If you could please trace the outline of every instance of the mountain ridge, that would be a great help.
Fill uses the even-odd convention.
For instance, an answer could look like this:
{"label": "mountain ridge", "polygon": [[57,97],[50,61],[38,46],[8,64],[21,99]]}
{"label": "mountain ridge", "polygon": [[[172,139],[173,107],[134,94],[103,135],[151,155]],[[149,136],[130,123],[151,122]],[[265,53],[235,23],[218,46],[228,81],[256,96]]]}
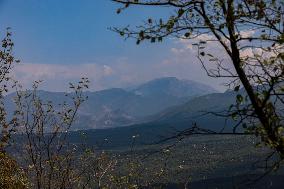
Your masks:
{"label": "mountain ridge", "polygon": [[[78,112],[78,119],[73,129],[99,129],[125,126],[139,123],[148,116],[156,114],[167,108],[178,105],[180,105],[195,97],[200,96],[214,92],[216,92],[216,90],[209,86],[197,82],[186,80],[181,80],[174,77],[167,77],[163,78],[158,78],[142,84],[130,90],[119,88],[112,88],[99,91],[89,92],[91,91],[84,92],[88,97],[87,101],[83,103]],[[57,104],[61,103],[66,100],[64,92],[53,92],[40,90],[39,94],[42,99],[47,101],[51,101]],[[11,94],[6,97],[11,99],[16,94]],[[11,100],[7,102],[12,107]]]}

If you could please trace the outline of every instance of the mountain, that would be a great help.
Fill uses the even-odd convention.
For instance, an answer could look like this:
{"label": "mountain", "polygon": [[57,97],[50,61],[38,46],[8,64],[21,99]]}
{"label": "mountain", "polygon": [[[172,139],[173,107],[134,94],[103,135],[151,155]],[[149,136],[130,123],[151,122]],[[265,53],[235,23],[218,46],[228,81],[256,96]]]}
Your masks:
{"label": "mountain", "polygon": [[[85,95],[88,96],[88,100],[84,103],[82,105],[78,113],[78,118],[74,127],[73,128],[77,130],[80,129],[102,129],[132,125],[143,121],[148,117],[170,107],[180,105],[197,96],[217,92],[212,88],[200,83],[187,80],[182,80],[172,77],[168,77],[166,78],[159,78],[140,85],[129,90],[118,88],[107,89],[105,90],[93,92],[85,92]],[[57,104],[61,103],[65,100],[70,102],[70,99],[66,99],[64,92],[58,92],[38,91],[41,98],[47,101],[51,101]],[[11,99],[16,94],[11,94],[6,97],[7,101],[6,103],[12,113],[13,105]]]}
{"label": "mountain", "polygon": [[[211,114],[213,113],[222,112],[228,110],[230,105],[235,103],[236,95],[235,91],[228,91],[224,93],[214,93],[194,98],[188,101],[187,103],[173,107],[167,109],[159,113],[154,115],[149,119],[152,123],[176,126],[181,129],[185,128],[189,126],[189,124],[195,123],[199,126],[205,128],[215,130],[221,129],[225,124],[225,119],[221,117]],[[230,126],[229,122],[226,123]]]}
{"label": "mountain", "polygon": [[117,89],[109,89],[88,94],[88,100],[82,107],[80,111],[81,114],[88,115],[90,121],[84,121],[84,125],[80,125],[84,128],[109,128],[130,125],[139,122],[144,121],[145,118],[151,115],[156,114],[167,108],[185,103],[185,102],[194,97],[215,92],[213,88],[197,82],[182,80],[172,77],[168,77],[166,78],[161,78],[153,80],[138,86],[130,90],[115,88]]}
{"label": "mountain", "polygon": [[132,90],[135,94],[143,96],[154,96],[158,97],[169,96],[180,98],[187,97],[194,97],[215,92],[217,92],[216,90],[211,87],[201,83],[189,80],[180,80],[174,77],[164,77],[166,78],[161,78],[153,80],[139,86]]}
{"label": "mountain", "polygon": [[[225,131],[232,131],[232,126],[237,123],[229,118],[228,119],[211,114],[205,114],[208,112],[216,112],[228,110],[229,106],[235,103],[236,92],[232,91],[228,91],[224,93],[214,93],[194,98],[183,104],[171,107],[156,114],[148,117],[144,119],[145,122],[124,127],[110,128],[101,130],[92,130],[84,131],[87,138],[87,143],[92,144],[103,144],[104,147],[117,148],[122,148],[129,145],[133,142],[133,137],[134,135],[136,144],[149,144],[174,135],[181,131],[191,127],[193,123],[196,123],[199,127],[216,131],[220,131],[223,127]],[[71,136],[73,142],[79,142],[79,131],[72,133]]]}

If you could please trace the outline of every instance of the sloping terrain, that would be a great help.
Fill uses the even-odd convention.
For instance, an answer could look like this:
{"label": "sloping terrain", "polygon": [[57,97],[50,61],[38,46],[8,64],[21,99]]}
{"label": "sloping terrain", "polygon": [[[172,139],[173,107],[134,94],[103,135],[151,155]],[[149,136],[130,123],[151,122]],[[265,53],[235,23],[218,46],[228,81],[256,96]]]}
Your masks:
{"label": "sloping terrain", "polygon": [[[179,80],[176,78],[160,78],[138,86],[130,90],[115,88],[93,92],[85,92],[84,95],[88,96],[88,100],[80,107],[78,114],[78,119],[73,128],[74,130],[83,129],[101,129],[118,127],[135,124],[145,119],[145,117],[155,114],[167,108],[185,103],[187,101],[195,97],[214,92],[216,91],[210,87],[200,83],[184,80]],[[39,91],[39,96],[46,101],[51,101],[55,104],[59,104],[65,101],[70,103],[70,99],[66,98],[65,93],[61,92],[57,92]],[[12,113],[14,108],[12,99],[15,94],[11,94],[6,97],[6,104],[8,108],[8,112]]]}

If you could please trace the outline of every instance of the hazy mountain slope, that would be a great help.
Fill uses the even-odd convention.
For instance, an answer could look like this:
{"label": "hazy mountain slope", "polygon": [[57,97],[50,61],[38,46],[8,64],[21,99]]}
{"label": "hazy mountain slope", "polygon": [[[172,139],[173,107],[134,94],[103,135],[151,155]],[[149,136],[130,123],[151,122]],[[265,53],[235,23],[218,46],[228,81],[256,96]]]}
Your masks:
{"label": "hazy mountain slope", "polygon": [[[179,132],[192,126],[193,123],[197,123],[198,126],[217,131],[221,130],[226,125],[226,130],[232,131],[232,125],[235,123],[229,118],[226,122],[226,119],[222,117],[218,117],[212,114],[202,115],[204,112],[213,111],[218,111],[227,110],[235,101],[236,92],[227,92],[225,93],[218,93],[210,94],[195,98],[182,105],[176,106],[168,109],[148,118],[148,122],[133,125],[125,127],[100,130],[91,130],[85,131],[88,137],[88,143],[104,143],[105,146],[114,147],[120,147],[129,145],[133,140],[133,136],[135,136],[136,143],[142,143],[142,144],[155,142],[166,137],[170,137]],[[72,136],[73,140],[77,141],[75,136],[79,134],[75,132]]]}
{"label": "hazy mountain slope", "polygon": [[187,103],[170,108],[155,115],[151,117],[151,120],[155,122],[173,124],[188,123],[191,121],[193,122],[205,120],[211,114],[207,115],[205,114],[211,112],[216,112],[226,110],[230,107],[229,106],[235,102],[235,98],[236,94],[233,92],[228,92],[224,93],[215,93],[202,96],[194,98],[188,101]]}
{"label": "hazy mountain slope", "polygon": [[186,80],[180,80],[174,77],[167,77],[165,78],[161,78],[150,81],[135,88],[132,91],[136,94],[143,96],[161,96],[159,97],[168,96],[172,96],[181,98],[184,97],[191,97],[198,96],[215,92],[217,92],[216,90],[211,87],[194,81]]}
{"label": "hazy mountain slope", "polygon": [[[196,82],[184,80],[179,80],[176,78],[171,77],[169,78],[162,78],[154,80],[138,86],[131,90],[127,90],[118,88],[114,88],[95,92],[86,92],[85,95],[88,96],[88,100],[82,105],[78,113],[78,119],[75,125],[74,129],[86,129],[119,127],[133,124],[139,122],[148,116],[155,114],[167,108],[185,103],[185,102],[194,97],[214,92],[216,91],[208,86]],[[62,103],[64,101],[70,102],[71,99],[66,98],[64,92],[57,92],[39,91],[39,95],[45,100],[54,102],[56,104]],[[14,107],[11,99],[16,94],[11,94],[6,97],[7,102],[6,103],[9,108],[9,112],[13,111]]]}

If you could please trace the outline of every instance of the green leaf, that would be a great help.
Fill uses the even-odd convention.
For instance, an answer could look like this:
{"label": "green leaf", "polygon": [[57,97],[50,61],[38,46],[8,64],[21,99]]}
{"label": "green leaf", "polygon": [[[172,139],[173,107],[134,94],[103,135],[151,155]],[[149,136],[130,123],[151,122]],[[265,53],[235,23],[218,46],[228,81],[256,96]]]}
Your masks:
{"label": "green leaf", "polygon": [[181,17],[185,11],[186,10],[180,9],[178,11],[178,17]]}
{"label": "green leaf", "polygon": [[243,96],[239,94],[236,96],[236,98],[238,103],[242,103],[243,101]]}
{"label": "green leaf", "polygon": [[238,85],[234,88],[234,91],[237,91],[235,92],[239,91],[240,87],[240,85]]}
{"label": "green leaf", "polygon": [[118,33],[122,36],[124,36],[125,33],[122,31],[121,31]]}
{"label": "green leaf", "polygon": [[238,116],[237,112],[235,112],[231,114],[231,116],[233,120],[237,120],[237,116]]}
{"label": "green leaf", "polygon": [[189,32],[188,32],[184,34],[185,37],[189,37],[191,33]]}

